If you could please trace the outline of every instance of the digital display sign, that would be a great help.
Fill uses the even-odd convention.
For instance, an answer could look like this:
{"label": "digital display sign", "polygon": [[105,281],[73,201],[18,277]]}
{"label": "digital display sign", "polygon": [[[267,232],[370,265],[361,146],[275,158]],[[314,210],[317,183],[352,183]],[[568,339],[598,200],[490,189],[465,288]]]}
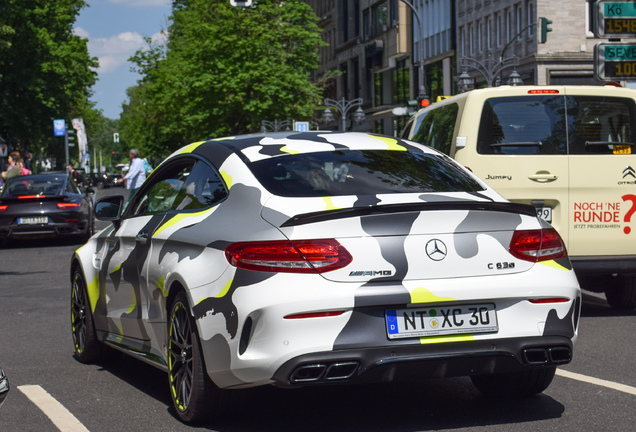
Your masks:
{"label": "digital display sign", "polygon": [[595,46],[594,56],[595,72],[596,77],[601,80],[614,80],[623,81],[636,79],[636,43],[600,43]]}
{"label": "digital display sign", "polygon": [[613,2],[597,1],[597,13],[595,23],[595,33],[597,37],[615,38],[626,37],[636,37],[636,3],[632,2]]}

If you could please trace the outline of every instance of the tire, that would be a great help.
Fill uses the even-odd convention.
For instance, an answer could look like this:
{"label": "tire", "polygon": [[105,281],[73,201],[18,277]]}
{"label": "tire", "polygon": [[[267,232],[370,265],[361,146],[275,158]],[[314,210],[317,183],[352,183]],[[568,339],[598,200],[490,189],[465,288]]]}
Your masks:
{"label": "tire", "polygon": [[76,358],[83,363],[94,363],[100,360],[103,354],[103,344],[98,340],[95,329],[85,282],[81,270],[77,269],[73,272],[71,299],[71,316],[72,334]]}
{"label": "tire", "polygon": [[607,301],[612,308],[619,310],[636,309],[636,276],[615,276],[611,281],[607,287],[605,293]]}
{"label": "tire", "polygon": [[544,368],[518,372],[488,375],[470,376],[475,387],[482,393],[488,396],[501,397],[510,397],[521,398],[533,396],[544,391],[551,383],[555,374],[556,367],[546,367]]}
{"label": "tire", "polygon": [[227,394],[213,383],[207,374],[201,351],[200,342],[195,322],[190,313],[187,297],[184,292],[180,292],[176,297],[170,309],[168,325],[168,359],[170,392],[174,407],[182,421],[188,423],[195,423],[215,417],[219,417],[224,410],[227,402]]}

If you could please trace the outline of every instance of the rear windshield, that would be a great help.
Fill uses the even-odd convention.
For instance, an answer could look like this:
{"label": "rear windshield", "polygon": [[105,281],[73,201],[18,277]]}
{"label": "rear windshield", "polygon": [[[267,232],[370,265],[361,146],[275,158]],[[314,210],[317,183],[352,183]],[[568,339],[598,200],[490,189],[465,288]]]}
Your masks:
{"label": "rear windshield", "polygon": [[558,155],[575,154],[579,155],[618,154],[632,154],[636,151],[634,147],[636,128],[636,107],[633,99],[611,97],[550,95],[552,96],[519,96],[488,99],[485,103],[481,116],[477,147],[479,154],[539,155]]}
{"label": "rear windshield", "polygon": [[476,181],[445,156],[414,152],[365,150],[367,151],[340,151],[300,154],[271,158],[251,163],[249,166],[256,177],[267,190],[276,195],[288,197],[309,197],[355,195],[369,195],[399,193],[445,192],[473,192],[484,190]]}
{"label": "rear windshield", "polygon": [[48,175],[44,176],[19,176],[8,181],[2,193],[2,197],[15,197],[27,195],[43,195],[47,196],[60,195],[63,191],[66,178],[65,176],[59,176]]}

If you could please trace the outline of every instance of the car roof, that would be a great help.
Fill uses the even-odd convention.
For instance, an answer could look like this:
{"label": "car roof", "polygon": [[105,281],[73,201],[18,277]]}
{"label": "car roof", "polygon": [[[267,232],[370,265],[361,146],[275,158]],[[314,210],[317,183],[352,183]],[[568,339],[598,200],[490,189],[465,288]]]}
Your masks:
{"label": "car roof", "polygon": [[407,140],[399,138],[361,132],[341,132],[321,131],[299,132],[287,131],[289,132],[265,133],[233,136],[214,139],[191,144],[182,148],[172,155],[187,153],[199,154],[220,166],[230,154],[236,154],[246,163],[273,157],[302,153],[309,153],[340,150],[407,150],[421,152],[437,153],[437,151]]}

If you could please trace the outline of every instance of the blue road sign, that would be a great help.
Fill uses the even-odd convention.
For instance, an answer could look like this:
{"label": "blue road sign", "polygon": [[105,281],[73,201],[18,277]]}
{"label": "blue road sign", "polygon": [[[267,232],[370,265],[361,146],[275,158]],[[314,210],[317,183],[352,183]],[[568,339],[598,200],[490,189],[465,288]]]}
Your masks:
{"label": "blue road sign", "polygon": [[54,136],[65,136],[65,128],[66,130],[65,124],[65,120],[63,119],[56,119],[53,121],[54,129]]}

